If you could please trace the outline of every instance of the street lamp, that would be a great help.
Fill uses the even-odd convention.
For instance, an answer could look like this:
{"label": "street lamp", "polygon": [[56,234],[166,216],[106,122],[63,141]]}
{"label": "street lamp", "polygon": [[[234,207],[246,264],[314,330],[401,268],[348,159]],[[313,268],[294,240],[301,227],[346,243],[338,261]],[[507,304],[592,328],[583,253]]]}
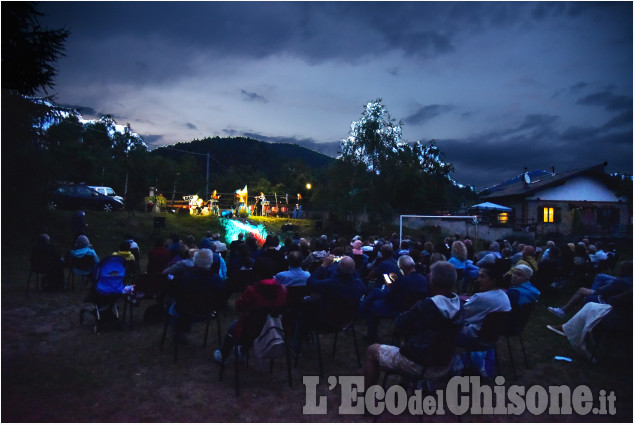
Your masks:
{"label": "street lamp", "polygon": [[309,190],[313,187],[312,186],[311,183],[307,183],[306,185],[306,189]]}

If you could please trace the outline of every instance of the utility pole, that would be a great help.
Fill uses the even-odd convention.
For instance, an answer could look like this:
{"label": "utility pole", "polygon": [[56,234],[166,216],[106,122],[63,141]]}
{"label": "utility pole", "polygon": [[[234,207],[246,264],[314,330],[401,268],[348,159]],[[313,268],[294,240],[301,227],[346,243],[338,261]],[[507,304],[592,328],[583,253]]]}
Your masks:
{"label": "utility pole", "polygon": [[206,179],[206,186],[205,201],[207,202],[209,199],[209,157],[210,159],[209,152],[208,152],[206,157],[207,161],[207,165],[206,170],[207,168]]}

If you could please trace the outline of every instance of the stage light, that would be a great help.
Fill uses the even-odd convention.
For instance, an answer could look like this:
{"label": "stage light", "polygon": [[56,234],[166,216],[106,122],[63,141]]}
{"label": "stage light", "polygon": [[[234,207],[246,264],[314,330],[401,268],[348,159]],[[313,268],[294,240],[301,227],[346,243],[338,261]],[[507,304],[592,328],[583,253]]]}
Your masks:
{"label": "stage light", "polygon": [[238,233],[248,233],[254,236],[260,244],[264,244],[266,238],[268,233],[264,225],[265,224],[253,225],[236,220],[233,219],[221,218],[220,221],[225,228],[226,235],[225,233],[226,242],[230,243],[237,238]]}

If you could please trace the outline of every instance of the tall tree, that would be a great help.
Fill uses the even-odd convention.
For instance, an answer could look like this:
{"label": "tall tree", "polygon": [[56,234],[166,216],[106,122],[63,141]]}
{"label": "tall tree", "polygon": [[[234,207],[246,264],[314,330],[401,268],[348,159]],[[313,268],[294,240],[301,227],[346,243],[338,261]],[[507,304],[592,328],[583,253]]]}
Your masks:
{"label": "tall tree", "polygon": [[[370,102],[365,106],[360,119],[351,124],[350,136],[340,142],[341,155],[338,159],[347,166],[332,168],[337,174],[340,201],[336,203],[346,211],[372,215],[386,219],[397,213],[413,213],[447,208],[450,202],[450,194],[454,186],[448,175],[454,170],[453,165],[443,160],[443,154],[433,140],[427,143],[419,142],[409,143],[402,138],[402,123],[392,117],[380,98]],[[343,191],[344,186],[340,183],[347,182],[347,190]],[[336,192],[329,196],[337,196]]]}
{"label": "tall tree", "polygon": [[402,141],[401,123],[392,118],[386,108],[382,103],[383,99],[379,98],[368,103],[363,110],[361,119],[352,123],[349,138],[340,141],[341,159],[352,164],[364,164],[369,172],[381,174],[382,169],[399,148]]}
{"label": "tall tree", "polygon": [[55,62],[64,54],[64,44],[70,32],[65,29],[48,30],[41,27],[37,18],[42,15],[31,2],[2,2],[2,9],[2,88],[15,91],[21,94],[32,96],[42,89],[45,93],[54,86],[54,80],[57,72],[54,66]]}
{"label": "tall tree", "polygon": [[34,95],[41,91],[46,92],[53,87],[56,70],[54,66],[57,59],[63,55],[64,44],[69,32],[65,30],[47,30],[42,28],[38,22],[39,13],[31,3],[21,2],[3,2],[1,6],[2,10],[2,37],[1,44],[2,78],[2,152],[4,160],[2,169],[4,205],[9,206],[3,210],[10,220],[14,212],[18,216],[25,213],[23,205],[38,205],[38,200],[43,201],[51,175],[48,171],[43,156],[44,147],[42,133],[37,128],[54,113],[46,102],[26,97]]}

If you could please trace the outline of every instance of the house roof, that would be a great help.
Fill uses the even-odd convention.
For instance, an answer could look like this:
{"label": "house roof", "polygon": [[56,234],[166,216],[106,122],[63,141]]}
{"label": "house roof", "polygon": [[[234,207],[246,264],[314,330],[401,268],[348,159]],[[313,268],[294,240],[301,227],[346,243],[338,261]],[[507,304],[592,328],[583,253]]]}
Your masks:
{"label": "house roof", "polygon": [[608,163],[604,162],[587,168],[568,171],[553,174],[546,172],[528,172],[530,180],[528,185],[524,178],[524,173],[515,178],[506,181],[502,183],[486,189],[479,193],[479,199],[491,199],[511,197],[525,197],[530,196],[541,190],[560,185],[573,178],[581,175],[594,174],[605,175],[604,168]]}

